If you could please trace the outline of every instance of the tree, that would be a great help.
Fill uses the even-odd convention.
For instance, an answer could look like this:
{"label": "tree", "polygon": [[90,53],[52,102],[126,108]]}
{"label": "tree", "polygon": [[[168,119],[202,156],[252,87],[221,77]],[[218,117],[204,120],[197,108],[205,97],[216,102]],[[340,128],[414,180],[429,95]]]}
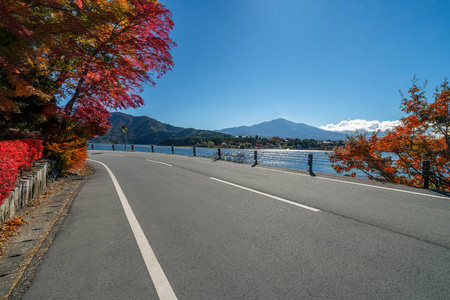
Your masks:
{"label": "tree", "polygon": [[422,163],[426,160],[431,161],[430,180],[433,188],[450,192],[450,88],[447,80],[434,92],[434,102],[428,102],[425,93],[425,86],[419,87],[415,78],[412,87],[409,91],[409,98],[403,97],[401,108],[407,115],[401,119],[401,124],[389,131],[383,136],[379,136],[377,132],[369,136],[358,134],[348,137],[345,146],[335,148],[330,157],[331,162],[336,163],[332,166],[339,173],[348,172],[354,169],[362,171],[372,179],[418,186],[423,186],[422,169]]}
{"label": "tree", "polygon": [[[86,139],[105,134],[110,127],[108,110],[135,108],[145,103],[139,95],[144,84],[155,85],[154,78],[159,78],[172,68],[173,63],[170,51],[176,45],[168,35],[173,27],[170,11],[155,0],[1,0],[0,5],[0,114],[0,129],[14,128],[43,131],[46,155],[61,161],[61,166],[77,165],[75,160],[86,156]],[[76,155],[65,155],[68,150],[76,151]],[[47,120],[44,125],[41,116],[45,116]]]}
{"label": "tree", "polygon": [[173,27],[170,11],[161,4],[153,0],[79,0],[75,1],[55,0],[5,0],[0,3],[1,19],[0,38],[0,67],[0,107],[5,110],[15,109],[14,99],[19,96],[37,95],[47,102],[53,97],[64,105],[65,113],[81,123],[95,120],[100,132],[108,130],[108,109],[136,108],[144,103],[142,98],[137,94],[144,84],[154,85],[154,76],[159,77],[166,73],[173,65],[170,49],[176,45],[169,37],[169,33]]}

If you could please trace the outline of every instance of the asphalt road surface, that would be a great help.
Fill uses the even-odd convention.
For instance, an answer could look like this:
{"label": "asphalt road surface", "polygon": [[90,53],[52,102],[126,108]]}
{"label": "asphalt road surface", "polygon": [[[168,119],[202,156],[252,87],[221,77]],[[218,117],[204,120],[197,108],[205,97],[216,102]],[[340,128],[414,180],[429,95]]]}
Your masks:
{"label": "asphalt road surface", "polygon": [[45,257],[24,299],[344,299],[450,299],[450,198],[430,191],[321,174],[315,176],[299,171],[218,161],[204,158],[137,152],[90,151],[90,162],[96,173],[89,178],[73,203],[61,229]]}

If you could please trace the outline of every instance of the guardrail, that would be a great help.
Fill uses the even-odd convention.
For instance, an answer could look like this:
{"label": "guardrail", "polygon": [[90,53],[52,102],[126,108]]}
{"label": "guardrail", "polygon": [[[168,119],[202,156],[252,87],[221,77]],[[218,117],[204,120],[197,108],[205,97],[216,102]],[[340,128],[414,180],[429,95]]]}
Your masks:
{"label": "guardrail", "polygon": [[[217,150],[211,157],[218,160],[224,160],[245,163],[250,163],[257,166],[262,160],[262,164],[266,164],[264,162],[267,157],[267,152],[255,150],[253,150],[253,154],[250,150],[240,152],[238,149],[226,150],[219,148]],[[289,151],[288,160],[286,155],[270,153],[270,161],[276,160],[280,161],[287,160],[292,162],[294,160],[300,163],[307,165],[307,169],[310,174],[314,174],[314,166],[322,166],[331,167],[331,162],[329,161],[327,156],[319,155],[314,156],[314,153],[307,153],[303,152]],[[430,161],[423,161],[422,175],[423,179],[423,189],[429,189]],[[173,155],[175,153],[174,146],[171,146],[171,151]],[[195,146],[193,149],[193,156],[197,155]],[[152,145],[152,150],[154,149]]]}
{"label": "guardrail", "polygon": [[295,169],[306,170],[313,174],[315,168],[320,172],[336,174],[332,168],[326,153],[321,151],[314,153],[292,150],[279,150],[277,151],[265,149],[260,150],[248,149],[197,148],[166,146],[157,146],[151,145],[147,151],[182,155],[207,157],[218,160],[232,161],[239,163],[246,163],[255,165],[259,164],[264,165],[277,166]]}
{"label": "guardrail", "polygon": [[[267,149],[256,150],[252,149],[222,149],[187,147],[161,146],[153,146],[137,145],[137,151],[158,152],[172,154],[207,157],[219,160],[232,161],[240,163],[257,164],[282,167],[309,171],[312,175],[314,171],[325,173],[337,174],[331,166],[332,164],[328,158],[327,152],[323,151],[307,151]],[[430,165],[430,161],[423,161],[422,169],[423,187],[428,190],[429,186],[431,169]],[[363,178],[367,178],[366,174],[360,171],[356,170],[356,177]],[[133,150],[136,148],[132,145]],[[114,144],[112,148],[114,151]]]}

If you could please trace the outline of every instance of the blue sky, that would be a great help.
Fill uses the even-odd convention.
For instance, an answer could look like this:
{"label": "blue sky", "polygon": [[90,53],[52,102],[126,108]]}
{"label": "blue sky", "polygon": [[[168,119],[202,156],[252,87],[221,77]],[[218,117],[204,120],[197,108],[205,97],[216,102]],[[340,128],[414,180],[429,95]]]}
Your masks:
{"label": "blue sky", "polygon": [[392,121],[402,118],[400,89],[406,93],[415,74],[421,79],[428,79],[428,95],[432,96],[434,88],[450,75],[450,0],[393,1],[369,0],[229,0],[225,1],[213,0],[159,0],[172,11],[175,27],[171,36],[178,45],[172,52],[175,64],[173,71],[158,79],[156,87],[146,86],[142,95],[147,105],[137,109],[130,109],[123,112],[138,116],[145,115],[173,125],[203,129],[215,129],[260,123],[281,117],[299,123],[305,123],[317,127],[353,119]]}

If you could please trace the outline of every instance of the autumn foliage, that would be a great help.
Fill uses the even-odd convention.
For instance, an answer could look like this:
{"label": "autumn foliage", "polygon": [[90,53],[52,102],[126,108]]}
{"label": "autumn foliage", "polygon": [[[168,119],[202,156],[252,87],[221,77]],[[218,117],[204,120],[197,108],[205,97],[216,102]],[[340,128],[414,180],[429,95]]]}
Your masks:
{"label": "autumn foliage", "polygon": [[405,184],[415,186],[423,186],[423,161],[430,161],[431,167],[429,174],[432,188],[441,190],[450,191],[450,88],[447,80],[434,92],[434,102],[428,102],[425,93],[424,87],[419,87],[414,79],[414,83],[409,92],[409,97],[403,97],[401,108],[406,114],[400,125],[387,132],[384,136],[374,133],[369,136],[358,134],[348,137],[345,146],[335,148],[330,158],[336,171],[342,173],[358,170],[364,172],[369,178],[384,181]]}
{"label": "autumn foliage", "polygon": [[0,10],[2,14],[2,50],[0,57],[0,63],[5,74],[2,78],[5,88],[1,93],[2,101],[19,96],[37,95],[49,99],[54,96],[67,101],[65,107],[68,112],[76,114],[75,107],[80,105],[80,111],[88,109],[93,110],[102,117],[106,112],[102,107],[117,109],[141,106],[144,100],[135,92],[145,83],[155,84],[151,75],[158,77],[170,70],[173,64],[169,50],[175,45],[169,37],[169,33],[173,26],[170,13],[163,5],[152,0],[92,0],[74,1],[52,0],[6,0],[1,2]]}
{"label": "autumn foliage", "polygon": [[163,75],[173,67],[170,51],[176,45],[168,35],[173,27],[170,11],[163,5],[154,0],[1,0],[0,5],[0,114],[0,134],[10,129],[37,131],[44,141],[45,155],[56,160],[63,169],[81,163],[86,157],[86,140],[95,136],[105,134],[110,127],[108,119],[112,110],[138,107],[145,103],[139,94],[144,84],[155,85],[155,79]]}
{"label": "autumn foliage", "polygon": [[0,141],[0,196],[0,206],[7,197],[14,186],[19,172],[22,172],[31,170],[33,164],[37,159],[41,158],[43,149],[42,141],[35,139],[23,139],[25,140]]}

